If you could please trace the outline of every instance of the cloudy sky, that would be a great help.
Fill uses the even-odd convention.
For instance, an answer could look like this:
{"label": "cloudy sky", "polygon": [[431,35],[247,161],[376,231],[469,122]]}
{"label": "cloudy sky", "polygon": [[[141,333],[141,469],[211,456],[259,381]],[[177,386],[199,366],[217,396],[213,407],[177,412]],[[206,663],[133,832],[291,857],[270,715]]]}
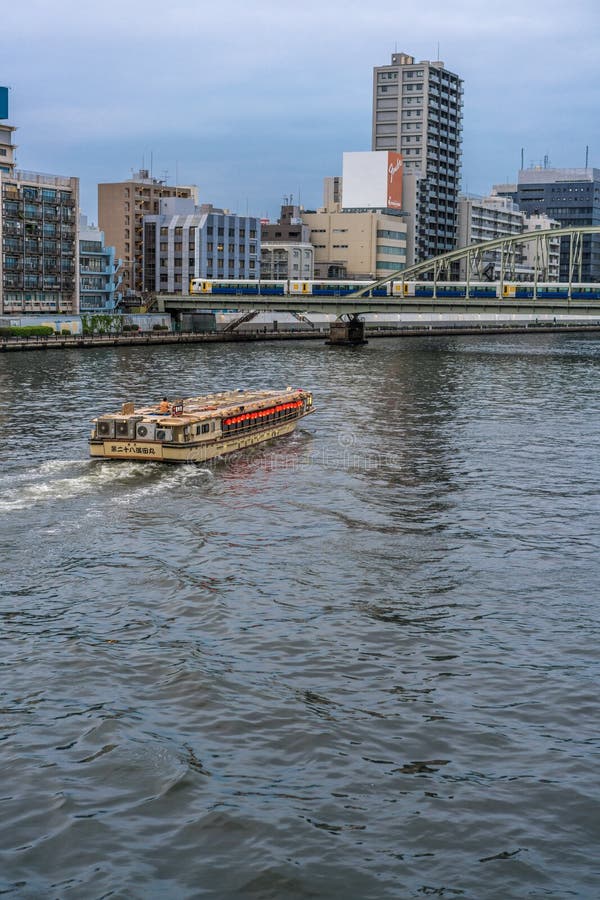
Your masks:
{"label": "cloudy sky", "polygon": [[426,3],[376,0],[245,0],[169,0],[107,0],[93,5],[76,0],[30,0],[6,5],[0,18],[0,85],[10,86],[10,123],[17,126],[18,164],[22,169],[81,177],[81,209],[96,221],[98,182],[123,180],[143,166],[170,183],[198,184],[201,199],[242,213],[275,216],[286,194],[310,208],[321,204],[323,176],[340,174],[343,151],[370,149],[373,66],[388,63],[394,50],[410,52],[418,60],[439,58],[464,79],[463,189],[486,194],[493,183],[516,179],[523,151],[526,165],[582,166],[589,146],[589,164],[600,167],[600,5],[594,0],[430,0]]}

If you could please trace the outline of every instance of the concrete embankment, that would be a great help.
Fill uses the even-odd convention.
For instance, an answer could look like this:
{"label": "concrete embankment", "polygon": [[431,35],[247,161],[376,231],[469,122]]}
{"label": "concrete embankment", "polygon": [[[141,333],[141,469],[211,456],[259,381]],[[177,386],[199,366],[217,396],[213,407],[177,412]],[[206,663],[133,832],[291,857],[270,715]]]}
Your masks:
{"label": "concrete embankment", "polygon": [[[48,337],[12,338],[6,337],[0,338],[0,352],[64,349],[86,349],[121,346],[125,347],[155,345],[180,345],[202,343],[252,342],[269,342],[297,340],[327,340],[328,330],[258,331],[203,333],[154,333],[91,335],[56,335]],[[600,332],[600,323],[589,324],[574,323],[567,324],[491,325],[422,325],[413,327],[365,329],[366,339],[390,337],[404,338],[415,337],[465,335],[498,335],[567,332]]]}

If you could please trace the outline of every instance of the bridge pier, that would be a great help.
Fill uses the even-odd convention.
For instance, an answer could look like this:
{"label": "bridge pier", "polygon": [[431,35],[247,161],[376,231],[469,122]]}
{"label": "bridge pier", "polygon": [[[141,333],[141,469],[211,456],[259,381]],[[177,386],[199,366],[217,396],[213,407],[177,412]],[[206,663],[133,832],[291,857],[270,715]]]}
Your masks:
{"label": "bridge pier", "polygon": [[331,323],[329,339],[326,343],[331,346],[354,346],[363,345],[369,342],[365,338],[365,326],[363,322],[355,312],[354,314],[349,314],[346,320],[343,316]]}

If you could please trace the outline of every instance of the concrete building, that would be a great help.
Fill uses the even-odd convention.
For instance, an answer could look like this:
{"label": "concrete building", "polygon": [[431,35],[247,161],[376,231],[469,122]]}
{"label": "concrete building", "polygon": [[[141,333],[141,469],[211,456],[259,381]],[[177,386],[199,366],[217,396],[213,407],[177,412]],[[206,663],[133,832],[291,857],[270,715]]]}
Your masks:
{"label": "concrete building", "polygon": [[188,294],[190,281],[193,277],[243,279],[258,279],[260,275],[260,224],[256,217],[235,215],[207,204],[198,207],[192,199],[171,198],[159,200],[159,215],[145,215],[143,222],[143,286],[145,291]]}
{"label": "concrete building", "polygon": [[[537,217],[531,221],[509,196],[498,195],[493,191],[488,197],[460,195],[458,207],[458,246],[463,247],[504,237],[521,234],[526,231],[557,227],[557,223],[546,217]],[[503,254],[500,248],[486,251],[480,263],[482,271],[469,273],[469,278],[485,277],[490,280],[499,280],[502,267],[510,270],[510,276],[513,280],[526,281],[533,280],[536,266],[536,254],[541,253],[536,247],[536,243],[525,242],[514,245],[514,251],[510,258]],[[537,259],[538,278],[543,281],[558,280],[558,256],[559,238],[549,244],[549,253]],[[467,279],[466,260],[460,260],[458,277],[462,280]]]}
{"label": "concrete building", "polygon": [[143,216],[159,213],[159,203],[161,199],[174,197],[181,198],[191,198],[197,203],[197,188],[193,186],[170,186],[151,176],[148,170],[142,169],[127,181],[116,183],[104,183],[98,185],[98,216],[100,229],[104,232],[107,244],[113,246],[117,255],[122,261],[122,286],[125,297],[140,294],[143,289]]}
{"label": "concrete building", "polygon": [[270,242],[261,241],[261,259],[260,274],[261,280],[278,280],[291,278],[305,280],[312,280],[314,276],[314,246],[309,242],[286,242],[282,241]]}
{"label": "concrete building", "polygon": [[301,242],[305,243],[309,241],[309,229],[303,224],[300,207],[296,205],[286,203],[281,206],[280,215],[276,223],[270,223],[265,221],[261,222],[261,241],[271,243],[280,241],[289,242]]}
{"label": "concrete building", "polygon": [[280,217],[276,223],[261,222],[261,259],[260,276],[262,280],[277,280],[291,278],[310,280],[314,277],[314,249],[310,241],[310,227],[302,222],[300,206],[286,203],[281,208]]}
{"label": "concrete building", "polygon": [[331,208],[337,204],[342,205],[342,192],[343,180],[342,176],[332,176],[324,178],[324,206],[327,208]]}
{"label": "concrete building", "polygon": [[[563,227],[573,226],[600,225],[600,168],[548,168],[536,167],[519,171],[517,185],[497,185],[495,189],[499,194],[511,197],[528,216],[544,214],[557,221]],[[581,281],[586,282],[600,282],[600,235],[585,235],[582,242],[582,260]],[[569,281],[569,239],[562,239],[560,255],[560,280]]]}
{"label": "concrete building", "polygon": [[350,212],[323,209],[315,212],[303,211],[303,221],[311,228],[311,242],[315,250],[315,278],[327,278],[372,280],[381,278],[405,267],[406,256],[406,226],[402,219],[378,210],[370,210],[362,212]]}
{"label": "concrete building", "polygon": [[0,312],[11,314],[55,313],[76,314],[79,310],[79,276],[78,231],[79,179],[22,171],[14,169],[9,173],[0,172],[0,238],[3,253],[0,257]]}
{"label": "concrete building", "polygon": [[78,260],[78,225],[79,179],[16,170],[14,135],[15,127],[8,124],[8,90],[2,86],[0,90],[0,246],[0,314],[25,315],[40,313],[75,314],[79,309]]}
{"label": "concrete building", "polygon": [[0,87],[0,174],[11,174],[16,166],[15,159],[15,152],[16,148],[13,142],[13,135],[16,128],[6,123],[8,116],[8,88],[4,87]]}
{"label": "concrete building", "polygon": [[[524,254],[524,264],[532,271],[538,270],[538,280],[544,282],[558,282],[560,278],[560,253],[561,239],[552,237],[548,240],[547,245],[539,248],[534,240],[523,244]],[[542,231],[560,227],[560,223],[544,214],[536,214],[529,216],[525,216],[525,232]]]}
{"label": "concrete building", "polygon": [[105,246],[103,232],[95,226],[88,223],[86,216],[80,216],[79,245],[80,297],[80,313],[99,313],[112,312],[118,307],[121,296],[119,289],[121,280],[117,273],[120,262],[115,260],[115,251],[113,247]]}
{"label": "concrete building", "polygon": [[10,126],[3,122],[0,122],[0,173],[5,175],[10,174],[15,170],[15,153],[16,147],[13,142],[12,138],[16,127]]}
{"label": "concrete building", "polygon": [[412,181],[405,189],[404,210],[413,218],[409,233],[414,235],[414,249],[409,245],[408,260],[418,262],[455,249],[457,241],[457,209],[460,179],[463,93],[462,81],[456,74],[449,72],[441,61],[417,61],[405,52],[392,54],[390,64],[373,68],[372,150],[396,150],[403,156],[405,179]]}

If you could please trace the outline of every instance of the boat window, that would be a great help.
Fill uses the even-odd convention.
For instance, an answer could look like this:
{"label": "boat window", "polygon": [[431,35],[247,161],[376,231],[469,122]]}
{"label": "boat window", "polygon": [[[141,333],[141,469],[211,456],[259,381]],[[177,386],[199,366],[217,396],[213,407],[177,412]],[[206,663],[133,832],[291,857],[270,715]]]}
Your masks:
{"label": "boat window", "polygon": [[208,433],[210,429],[210,427],[209,423],[206,423],[202,425],[202,433]]}

